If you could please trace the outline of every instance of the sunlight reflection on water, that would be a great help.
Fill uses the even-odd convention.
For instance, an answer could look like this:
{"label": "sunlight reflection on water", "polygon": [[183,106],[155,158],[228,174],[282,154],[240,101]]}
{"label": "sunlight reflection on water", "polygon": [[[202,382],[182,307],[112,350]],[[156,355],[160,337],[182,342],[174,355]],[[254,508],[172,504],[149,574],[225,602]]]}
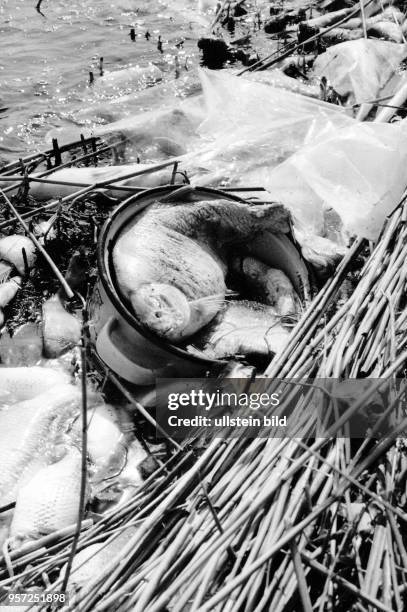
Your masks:
{"label": "sunlight reflection on water", "polygon": [[[92,71],[97,79],[99,74],[99,58],[103,57],[104,73],[135,65],[145,66],[153,61],[169,78],[173,77],[175,55],[180,52],[174,45],[181,37],[186,39],[180,54],[184,63],[186,57],[196,59],[196,40],[203,31],[205,20],[194,11],[187,13],[188,5],[195,10],[196,0],[143,2],[136,0],[119,0],[113,3],[106,0],[43,0],[41,7],[45,17],[35,11],[36,0],[0,0],[0,107],[9,109],[0,114],[0,158],[14,158],[16,153],[44,147],[44,136],[50,128],[66,125],[67,118],[76,109],[132,92],[132,85],[107,92],[93,92],[89,85],[89,72]],[[163,55],[157,50],[157,41],[160,34],[164,44]],[[136,42],[130,40],[130,27],[136,30]],[[152,35],[148,41],[144,35],[148,29]]]}

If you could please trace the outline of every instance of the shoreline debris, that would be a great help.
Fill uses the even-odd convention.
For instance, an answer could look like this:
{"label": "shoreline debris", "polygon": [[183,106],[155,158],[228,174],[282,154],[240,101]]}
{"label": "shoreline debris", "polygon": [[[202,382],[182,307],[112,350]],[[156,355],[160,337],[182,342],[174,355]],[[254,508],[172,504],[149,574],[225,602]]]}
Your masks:
{"label": "shoreline debris", "polygon": [[[53,149],[5,166],[0,172],[1,193],[9,192],[11,204],[2,199],[0,228],[11,233],[0,240],[41,239],[36,261],[29,267],[29,254],[20,247],[13,265],[23,279],[17,298],[3,308],[10,331],[43,311],[43,339],[34,334],[37,366],[0,367],[0,468],[1,508],[0,607],[9,591],[53,593],[68,588],[71,610],[136,612],[240,610],[273,611],[356,609],[403,610],[406,606],[405,570],[407,539],[405,372],[407,361],[407,214],[405,166],[407,135],[405,124],[407,90],[403,77],[406,21],[401,7],[369,1],[348,4],[335,0],[309,6],[228,1],[194,4],[213,20],[207,36],[224,36],[225,49],[240,47],[245,56],[265,35],[268,50],[237,77],[227,71],[202,71],[202,93],[175,107],[172,89],[164,108],[97,128],[94,139],[81,139],[71,151],[54,141]],[[162,361],[145,349],[155,378],[174,375],[161,353],[198,361],[206,348],[226,362],[214,384],[250,395],[259,385],[272,396],[288,381],[287,397],[256,412],[270,419],[255,436],[239,435],[227,424],[221,432],[198,428],[182,441],[159,425],[159,395],[155,385],[133,385],[99,358],[96,329],[100,323],[105,347],[116,349],[126,367],[134,367],[129,309],[121,329],[118,320],[130,303],[113,301],[107,325],[98,320],[106,299],[108,281],[130,283],[134,269],[129,261],[95,290],[98,273],[96,251],[103,221],[111,228],[103,255],[111,265],[119,233],[114,210],[120,198],[125,216],[119,230],[144,226],[143,256],[158,241],[156,253],[143,272],[141,284],[151,283],[155,264],[162,275],[154,281],[185,290],[186,237],[204,245],[196,256],[201,264],[218,238],[222,291],[210,277],[205,295],[216,315],[185,347],[176,347],[146,329],[144,337],[160,348]],[[201,194],[204,184],[245,200],[244,206],[258,216],[252,227],[231,215],[232,237],[225,231],[226,199],[214,213]],[[73,349],[56,359],[43,359],[50,311],[67,320]],[[273,206],[285,212],[283,233],[256,232]],[[179,251],[163,240],[159,228],[169,223],[165,210],[178,228]],[[1,264],[4,292],[15,277],[11,266]],[[0,356],[9,355],[18,333],[0,342]],[[283,435],[273,418],[288,418],[290,435]],[[204,211],[194,224],[185,214],[186,209]],[[43,255],[49,251],[55,277],[51,278]],[[157,188],[162,170],[171,186]],[[84,315],[75,322],[65,306]],[[183,381],[174,379],[167,389],[174,392]],[[149,233],[147,221],[151,216],[159,220]],[[147,146],[149,136],[168,140]],[[57,168],[72,163],[77,154],[79,168]],[[159,312],[155,294],[149,312]],[[229,408],[221,403],[215,409],[225,415]]]}

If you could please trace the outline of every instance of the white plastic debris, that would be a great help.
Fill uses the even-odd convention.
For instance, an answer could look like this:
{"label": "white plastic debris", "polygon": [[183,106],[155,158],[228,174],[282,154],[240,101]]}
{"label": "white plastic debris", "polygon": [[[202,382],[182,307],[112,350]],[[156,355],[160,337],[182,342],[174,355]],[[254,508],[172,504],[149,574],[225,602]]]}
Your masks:
{"label": "white plastic debris", "polygon": [[358,123],[340,130],[328,139],[303,148],[271,172],[264,170],[258,178],[276,200],[282,201],[292,212],[299,229],[310,234],[325,235],[324,210],[330,206],[338,213],[347,231],[370,240],[377,240],[385,219],[397,206],[407,184],[405,169],[407,162],[407,126],[403,121],[396,124],[370,123]]}
{"label": "white plastic debris", "polygon": [[256,186],[263,185],[257,179],[257,172],[260,168],[268,172],[306,144],[335,133],[341,127],[353,124],[353,119],[340,107],[262,83],[216,71],[202,70],[201,74],[206,110],[206,116],[197,130],[202,140],[182,158],[192,183],[197,185]]}
{"label": "white plastic debris", "polygon": [[[377,98],[394,73],[403,58],[407,57],[407,45],[375,39],[358,38],[360,39],[345,42],[332,46],[316,58],[314,65],[314,74],[319,77],[325,77],[329,83],[339,95],[345,98],[348,105],[366,103]],[[359,114],[359,119],[363,119],[369,111],[371,106],[364,109],[363,115]]]}

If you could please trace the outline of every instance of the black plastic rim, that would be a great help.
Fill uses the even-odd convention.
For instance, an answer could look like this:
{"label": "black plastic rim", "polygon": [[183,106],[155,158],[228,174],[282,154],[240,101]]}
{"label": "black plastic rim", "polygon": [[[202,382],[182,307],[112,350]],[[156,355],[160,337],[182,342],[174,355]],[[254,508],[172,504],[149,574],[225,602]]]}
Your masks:
{"label": "black plastic rim", "polygon": [[[111,276],[106,268],[105,261],[105,253],[108,252],[109,267],[113,270],[111,261],[112,253],[112,247],[118,235],[122,230],[121,226],[107,244],[107,239],[112,223],[129,207],[134,207],[133,216],[127,220],[128,223],[151,203],[142,203],[146,197],[156,197],[156,199],[178,189],[182,186],[178,184],[158,187],[142,191],[134,197],[131,202],[120,204],[106,221],[102,228],[98,242],[97,251],[97,259],[99,275],[106,294],[114,307],[122,318],[139,333],[161,349],[169,352],[179,357],[207,367],[217,366],[222,367],[226,365],[226,361],[218,360],[197,356],[175,345],[168,342],[141,326],[139,322],[125,306],[113,284],[109,281]],[[201,193],[236,201],[242,203],[247,203],[243,199],[223,191],[204,187],[194,187],[193,192],[197,194]]]}

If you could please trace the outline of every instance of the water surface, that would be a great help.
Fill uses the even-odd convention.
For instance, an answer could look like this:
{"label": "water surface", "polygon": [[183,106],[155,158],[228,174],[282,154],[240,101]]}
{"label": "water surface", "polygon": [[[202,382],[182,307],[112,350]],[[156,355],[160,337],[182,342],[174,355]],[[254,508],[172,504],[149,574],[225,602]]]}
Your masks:
{"label": "water surface", "polygon": [[[105,91],[89,86],[89,72],[92,71],[97,79],[99,74],[99,61],[102,56],[105,72],[137,65],[147,66],[151,61],[161,68],[168,79],[174,78],[176,55],[181,70],[190,69],[197,64],[197,39],[207,31],[211,16],[199,13],[197,0],[153,1],[133,0],[43,0],[41,7],[44,17],[35,10],[36,0],[0,0],[0,159],[15,159],[19,154],[45,148],[45,134],[52,128],[72,124],[76,112],[118,97],[131,91],[120,89]],[[135,29],[136,41],[131,41],[130,28]],[[159,36],[162,42],[162,54],[157,48]]]}

